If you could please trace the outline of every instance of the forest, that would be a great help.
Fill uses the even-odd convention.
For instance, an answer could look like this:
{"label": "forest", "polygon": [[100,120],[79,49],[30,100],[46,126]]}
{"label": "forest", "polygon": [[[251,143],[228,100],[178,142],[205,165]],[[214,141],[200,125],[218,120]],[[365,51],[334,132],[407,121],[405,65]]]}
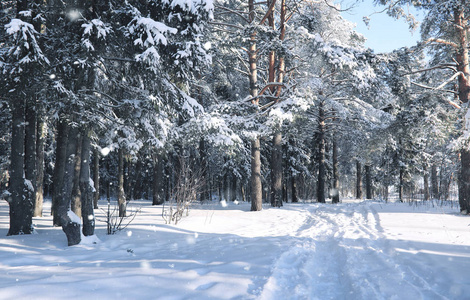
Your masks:
{"label": "forest", "polygon": [[425,15],[420,26],[421,41],[415,47],[398,49],[389,53],[377,53],[364,47],[365,37],[354,31],[355,25],[341,17],[342,6],[329,0],[147,0],[2,0],[0,10],[0,182],[3,199],[9,203],[9,235],[29,234],[33,232],[32,218],[42,216],[44,198],[52,198],[53,226],[62,227],[69,245],[79,244],[82,236],[94,236],[95,222],[94,212],[100,198],[116,200],[120,217],[126,216],[127,203],[135,199],[148,199],[151,205],[173,205],[177,214],[191,203],[218,200],[251,202],[251,211],[260,211],[264,202],[276,207],[309,199],[323,204],[329,197],[334,204],[345,198],[370,199],[389,199],[389,193],[397,193],[399,201],[442,199],[458,200],[462,215],[470,212],[470,118],[468,102],[470,96],[469,33],[470,5],[467,0],[375,1],[386,13],[416,27],[418,22],[405,9],[413,5]]}

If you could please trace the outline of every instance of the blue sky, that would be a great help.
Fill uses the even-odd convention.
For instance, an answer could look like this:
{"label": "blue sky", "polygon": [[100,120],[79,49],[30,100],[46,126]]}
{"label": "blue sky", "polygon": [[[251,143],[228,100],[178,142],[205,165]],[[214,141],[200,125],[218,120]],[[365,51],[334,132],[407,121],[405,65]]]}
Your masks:
{"label": "blue sky", "polygon": [[[419,29],[411,33],[407,25],[403,19],[396,20],[383,13],[370,16],[370,23],[369,29],[362,20],[363,16],[368,16],[374,12],[383,10],[383,6],[374,6],[372,0],[366,0],[363,2],[358,2],[355,6],[353,10],[341,13],[343,17],[357,24],[356,31],[364,35],[367,39],[365,46],[373,49],[377,52],[389,52],[395,49],[405,46],[414,46],[419,39]],[[342,8],[348,7],[354,2],[346,1],[342,3]]]}

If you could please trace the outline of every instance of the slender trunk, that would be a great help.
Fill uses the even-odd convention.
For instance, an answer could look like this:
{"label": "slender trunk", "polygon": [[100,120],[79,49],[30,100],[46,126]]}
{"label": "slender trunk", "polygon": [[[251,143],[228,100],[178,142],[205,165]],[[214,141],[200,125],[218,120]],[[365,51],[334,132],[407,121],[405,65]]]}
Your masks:
{"label": "slender trunk", "polygon": [[230,201],[234,201],[237,200],[237,177],[233,174],[232,173],[230,184]]}
{"label": "slender trunk", "polygon": [[429,184],[429,174],[425,165],[423,169],[424,173],[423,177],[424,189],[424,200],[428,200],[430,199]]}
{"label": "slender trunk", "polygon": [[143,194],[143,181],[144,179],[142,175],[143,162],[143,158],[139,158],[136,163],[134,181],[132,189],[132,198],[130,199],[141,199]]}
{"label": "slender trunk", "polygon": [[368,199],[372,199],[373,195],[372,194],[372,186],[371,173],[371,169],[370,165],[366,165],[365,167],[366,183],[366,198]]}
{"label": "slender trunk", "polygon": [[154,161],[154,166],[153,189],[153,200],[152,205],[160,205],[164,203],[164,193],[165,195],[164,186],[164,170],[163,155],[159,154],[156,157]]}
{"label": "slender trunk", "polygon": [[296,177],[295,175],[291,175],[291,183],[292,201],[293,203],[297,203],[298,201],[297,186]]}
{"label": "slender trunk", "polygon": [[[262,194],[261,171],[260,144],[260,137],[255,137],[251,144],[251,211],[260,211],[262,208]],[[250,94],[253,99],[252,102],[255,105],[259,105],[257,79],[257,58],[256,31],[254,31],[250,34],[249,51],[249,72]],[[248,0],[249,17],[249,21],[253,24],[256,16],[254,0]]]}
{"label": "slender trunk", "polygon": [[273,145],[271,161],[271,205],[274,207],[282,207],[282,188],[283,176],[282,171],[283,173],[282,166],[282,135],[280,131],[277,131],[273,137]]}
{"label": "slender trunk", "polygon": [[36,195],[34,209],[34,217],[42,217],[43,207],[44,185],[44,171],[45,167],[44,163],[45,159],[45,146],[47,131],[47,127],[45,119],[45,112],[41,105],[38,109],[37,128],[37,172],[36,191]]}
{"label": "slender trunk", "polygon": [[91,131],[88,129],[86,129],[83,134],[82,140],[81,163],[80,174],[80,178],[79,183],[80,187],[82,204],[81,209],[82,209],[83,231],[84,236],[89,236],[94,235],[95,224],[95,220],[93,206],[93,186],[91,182],[90,173],[90,160],[91,144],[90,137]]}
{"label": "slender trunk", "polygon": [[98,203],[100,196],[100,184],[99,165],[100,155],[99,151],[96,147],[93,151],[93,176],[94,186],[93,205],[94,209],[98,209]]}
{"label": "slender trunk", "polygon": [[206,144],[204,138],[200,139],[199,147],[200,161],[201,173],[202,177],[201,180],[203,180],[203,186],[202,190],[200,194],[200,200],[202,201],[206,201],[210,199],[209,196],[209,189],[210,191],[209,182],[208,172],[207,161],[207,155]]}
{"label": "slender trunk", "polygon": [[340,202],[339,191],[339,178],[338,157],[338,149],[336,139],[333,139],[332,151],[333,169],[333,179],[332,198],[332,203],[338,203]]}
{"label": "slender trunk", "polygon": [[360,161],[357,161],[356,164],[356,199],[362,199],[362,166]]}
{"label": "slender trunk", "polygon": [[325,118],[324,103],[322,99],[319,105],[318,130],[319,134],[318,139],[318,170],[317,193],[317,201],[320,203],[326,203],[325,194],[326,169],[326,156],[325,133],[326,129]]}
{"label": "slender trunk", "polygon": [[119,217],[125,217],[126,215],[126,198],[124,190],[124,151],[121,147],[118,152],[118,199],[119,213]]}
{"label": "slender trunk", "polygon": [[79,132],[78,128],[77,128],[74,135],[75,152],[73,160],[73,183],[71,193],[71,209],[78,217],[82,218],[82,204],[81,200],[80,179],[81,166],[82,140],[82,136]]}
{"label": "slender trunk", "polygon": [[400,202],[404,202],[403,195],[404,197],[404,167],[400,167],[399,180],[399,200]]}
{"label": "slender trunk", "polygon": [[[468,20],[464,14],[464,6],[462,5],[454,11],[454,20],[459,47],[456,54],[457,70],[461,72],[458,82],[459,82],[458,91],[459,100],[463,103],[468,103],[470,96],[470,75],[468,39]],[[470,153],[466,147],[460,151],[461,165],[459,184],[459,197],[460,211],[463,213],[470,213]]]}
{"label": "slender trunk", "polygon": [[30,201],[33,205],[33,212],[36,197],[37,183],[37,156],[36,147],[37,129],[36,131],[37,121],[36,103],[35,98],[26,100],[25,119],[25,148],[24,168],[25,182],[27,183],[27,187],[24,195],[28,204]]}
{"label": "slender trunk", "polygon": [[439,191],[438,176],[437,168],[435,164],[434,163],[431,167],[431,197],[434,199],[438,199],[439,195]]}
{"label": "slender trunk", "polygon": [[251,211],[258,211],[262,210],[262,194],[261,171],[260,148],[260,141],[259,137],[252,140],[251,151]]}

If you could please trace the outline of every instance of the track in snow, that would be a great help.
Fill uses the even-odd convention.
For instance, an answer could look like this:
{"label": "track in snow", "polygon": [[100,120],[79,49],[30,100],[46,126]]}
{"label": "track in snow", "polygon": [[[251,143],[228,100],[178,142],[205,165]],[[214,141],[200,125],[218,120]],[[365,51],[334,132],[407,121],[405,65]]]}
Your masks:
{"label": "track in snow", "polygon": [[450,299],[440,293],[430,285],[425,277],[429,270],[422,270],[422,265],[415,265],[410,261],[403,262],[384,235],[379,216],[369,201],[354,204],[324,205],[314,205],[308,208],[308,215],[305,219],[305,223],[298,229],[296,240],[290,248],[280,256],[274,264],[272,274],[265,285],[259,299],[446,299]]}

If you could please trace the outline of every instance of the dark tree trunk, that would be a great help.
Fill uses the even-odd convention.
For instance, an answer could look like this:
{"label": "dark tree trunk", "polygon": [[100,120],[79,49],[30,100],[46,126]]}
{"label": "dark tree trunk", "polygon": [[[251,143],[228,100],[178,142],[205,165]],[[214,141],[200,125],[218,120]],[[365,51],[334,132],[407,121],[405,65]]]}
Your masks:
{"label": "dark tree trunk", "polygon": [[25,181],[27,183],[25,193],[26,201],[33,203],[33,212],[36,198],[37,182],[37,161],[36,142],[37,132],[36,127],[37,123],[36,116],[37,116],[36,109],[36,104],[34,99],[28,99],[26,102],[26,106],[25,113],[26,117],[25,134],[25,157],[24,161],[25,165],[24,169]]}
{"label": "dark tree trunk", "polygon": [[429,184],[429,174],[428,174],[426,166],[425,165],[423,169],[424,173],[423,177],[424,189],[424,200],[428,200],[430,199]]}
{"label": "dark tree trunk", "polygon": [[325,194],[326,169],[326,150],[325,135],[326,129],[324,105],[323,99],[319,104],[318,129],[318,162],[317,160],[318,165],[317,198],[318,203],[326,203]]}
{"label": "dark tree trunk", "polygon": [[273,141],[273,145],[271,161],[271,205],[274,207],[282,207],[282,186],[283,178],[282,162],[283,164],[282,157],[282,135],[279,131],[274,134]]}
{"label": "dark tree trunk", "polygon": [[61,226],[66,235],[69,247],[80,243],[81,239],[79,218],[70,209],[71,201],[70,197],[65,196],[67,191],[65,179],[66,175],[67,146],[68,142],[69,127],[65,118],[61,117],[59,121],[58,127],[56,151],[56,159],[54,173],[54,179],[53,204],[55,201],[55,208],[53,213],[54,219],[53,221],[55,226]]}
{"label": "dark tree trunk", "polygon": [[53,226],[61,226],[60,219],[58,214],[58,210],[56,209],[59,205],[59,203],[62,199],[64,192],[64,179],[66,159],[67,147],[67,142],[68,132],[69,128],[67,124],[67,120],[62,115],[57,124],[56,147],[55,160],[53,178],[52,205],[51,209],[51,213],[53,216]]}
{"label": "dark tree trunk", "polygon": [[404,167],[400,167],[399,180],[399,200],[400,202],[404,202],[403,198],[404,194]]}
{"label": "dark tree trunk", "polygon": [[47,127],[45,119],[45,112],[41,105],[38,109],[37,128],[37,172],[36,191],[36,195],[34,209],[34,217],[42,217],[43,207],[44,185],[44,171],[45,167],[44,163],[45,159],[45,146],[47,131]]}
{"label": "dark tree trunk", "polygon": [[143,163],[143,159],[139,158],[136,163],[135,172],[135,180],[132,189],[132,195],[133,193],[132,199],[142,199],[143,195],[144,176],[142,176]]}
{"label": "dark tree trunk", "polygon": [[80,133],[78,127],[72,130],[73,134],[72,136],[73,142],[69,137],[69,141],[68,145],[72,147],[71,151],[76,151],[73,153],[71,152],[68,156],[69,161],[66,168],[70,170],[70,177],[73,178],[70,194],[71,200],[71,208],[74,213],[80,218],[82,217],[82,213],[81,192],[79,183],[81,164],[82,141],[82,137]]}
{"label": "dark tree trunk", "polygon": [[79,182],[81,194],[81,205],[83,220],[83,232],[84,236],[89,236],[94,235],[95,224],[95,220],[93,206],[93,186],[90,179],[90,154],[91,150],[90,137],[91,132],[88,129],[84,131],[82,139],[81,164],[80,171],[80,178]]}
{"label": "dark tree trunk", "polygon": [[372,186],[371,173],[371,169],[370,165],[366,165],[365,167],[366,183],[366,197],[367,199],[371,199],[373,198],[372,191]]}
{"label": "dark tree trunk", "polygon": [[[470,74],[468,38],[468,16],[465,16],[464,6],[462,4],[454,10],[454,23],[456,31],[456,39],[458,42],[459,47],[456,53],[457,70],[461,73],[458,79],[459,84],[458,91],[459,100],[463,103],[468,103],[470,96]],[[459,197],[460,211],[463,213],[470,213],[470,152],[465,148],[460,151],[461,161],[459,184]]]}
{"label": "dark tree trunk", "polygon": [[118,201],[119,213],[119,217],[125,217],[126,215],[126,198],[124,190],[124,151],[121,147],[118,152]]}
{"label": "dark tree trunk", "polygon": [[260,138],[258,137],[252,140],[251,151],[251,211],[258,211],[262,210],[262,194],[261,171],[260,148]]}
{"label": "dark tree trunk", "polygon": [[153,200],[152,205],[160,205],[164,203],[165,195],[164,182],[165,184],[164,173],[164,168],[163,155],[159,154],[155,156],[157,157],[154,161],[154,165],[153,188]]}
{"label": "dark tree trunk", "polygon": [[293,203],[297,203],[298,201],[297,186],[296,177],[295,175],[291,175],[291,185],[292,201]]}
{"label": "dark tree trunk", "polygon": [[332,199],[332,203],[339,203],[340,201],[339,188],[339,178],[338,157],[338,149],[336,139],[334,139],[333,142],[332,148],[333,172],[333,180]]}
{"label": "dark tree trunk", "polygon": [[234,174],[231,176],[230,187],[230,201],[234,201],[237,200],[237,178]]}
{"label": "dark tree trunk", "polygon": [[439,195],[439,191],[438,176],[437,168],[435,164],[434,163],[431,167],[431,197],[434,199],[438,199]]}
{"label": "dark tree trunk", "polygon": [[461,150],[460,152],[461,166],[459,182],[459,199],[460,211],[465,214],[470,213],[470,186],[469,188],[470,182],[470,151],[466,150]]}
{"label": "dark tree trunk", "polygon": [[362,199],[362,167],[360,162],[358,160],[356,163],[356,199]]}
{"label": "dark tree trunk", "polygon": [[207,153],[206,144],[204,138],[201,138],[200,141],[199,145],[200,161],[201,172],[202,176],[201,180],[203,180],[203,187],[200,196],[200,200],[202,201],[206,201],[210,199],[209,192],[210,191],[209,182],[207,160]]}
{"label": "dark tree trunk", "polygon": [[25,129],[24,125],[25,121],[25,99],[17,99],[12,104],[12,122],[11,153],[10,159],[11,163],[10,168],[10,183],[9,185],[11,196],[9,203],[10,207],[10,225],[8,235],[31,234],[33,230],[32,226],[33,202],[29,198],[25,196],[26,189],[25,182],[23,175],[24,170],[25,136]]}
{"label": "dark tree trunk", "polygon": [[93,205],[94,209],[98,209],[98,203],[100,196],[100,182],[99,167],[100,155],[99,151],[96,147],[93,151],[93,176],[94,188],[93,201]]}

